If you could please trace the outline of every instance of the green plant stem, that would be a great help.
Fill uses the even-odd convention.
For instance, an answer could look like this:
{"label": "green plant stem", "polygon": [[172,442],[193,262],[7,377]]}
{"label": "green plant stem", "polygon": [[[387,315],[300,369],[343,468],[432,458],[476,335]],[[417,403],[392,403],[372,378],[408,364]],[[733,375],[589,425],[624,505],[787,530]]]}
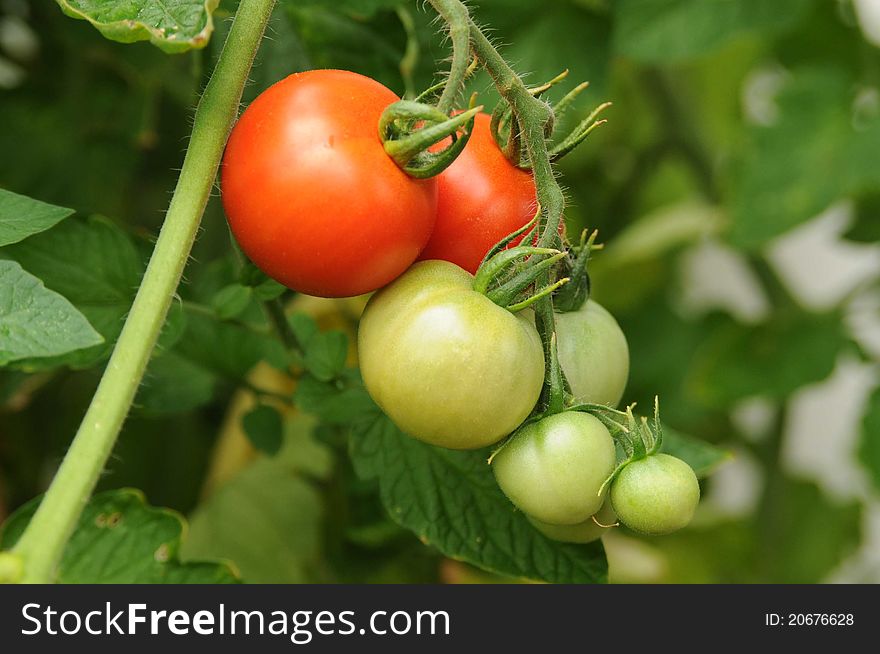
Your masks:
{"label": "green plant stem", "polygon": [[431,4],[446,23],[448,27],[453,52],[449,75],[446,85],[436,106],[441,112],[449,114],[463,88],[467,73],[470,55],[470,20],[468,11],[465,5],[458,0],[430,0]]}
{"label": "green plant stem", "polygon": [[24,560],[24,583],[51,583],[65,546],[109,456],[133,400],[182,274],[213,184],[224,146],[237,112],[243,89],[266,24],[274,5],[274,0],[245,0],[240,6],[216,67],[197,108],[190,142],[174,194],[152,256],[128,317],[92,401],[68,451],[36,513],[14,549]]}
{"label": "green plant stem", "polygon": [[[537,200],[541,209],[538,219],[539,247],[560,249],[562,245],[559,229],[563,218],[565,199],[554,173],[545,137],[554,119],[552,108],[546,103],[533,95],[480,29],[470,18],[464,5],[458,0],[430,0],[433,7],[448,24],[453,45],[453,66],[440,102],[458,94],[463,83],[468,59],[471,49],[486,69],[503,99],[510,105],[513,114],[511,123],[519,128],[519,141],[523,144],[535,179]],[[545,355],[545,384],[539,404],[539,410],[558,403],[553,389],[559,388],[558,380],[554,381],[555,376],[561,376],[564,388],[564,376],[554,364],[554,349],[552,345],[555,332],[555,323],[552,296],[548,295],[535,302],[536,325],[541,337]],[[535,288],[543,288],[549,284],[550,276],[548,271],[541,274],[535,281]],[[460,63],[464,61],[464,70],[459,74]],[[439,102],[438,108],[445,110]]]}
{"label": "green plant stem", "polygon": [[296,352],[303,356],[305,352],[302,345],[288,322],[285,310],[281,300],[278,298],[263,301],[262,304],[273,329],[287,350]]}
{"label": "green plant stem", "polygon": [[404,54],[399,63],[399,68],[405,89],[404,98],[413,99],[417,94],[413,77],[419,58],[419,50],[418,37],[414,20],[408,8],[403,5],[397,5],[396,13],[406,34],[406,44]]}
{"label": "green plant stem", "polygon": [[[545,135],[553,120],[553,112],[549,105],[532,95],[519,77],[506,62],[475,23],[470,20],[470,32],[473,49],[489,73],[502,97],[510,104],[521,132],[520,139],[525,149],[535,179],[537,199],[541,209],[538,224],[539,238],[537,246],[558,249],[562,246],[559,230],[563,216],[565,198],[553,171]],[[562,375],[553,364],[554,350],[552,343],[555,332],[555,322],[552,297],[548,296],[537,301],[534,305],[537,326],[544,347],[546,371],[540,406],[556,405],[554,390],[558,385],[553,376]],[[549,271],[536,280],[536,289],[549,284]]]}

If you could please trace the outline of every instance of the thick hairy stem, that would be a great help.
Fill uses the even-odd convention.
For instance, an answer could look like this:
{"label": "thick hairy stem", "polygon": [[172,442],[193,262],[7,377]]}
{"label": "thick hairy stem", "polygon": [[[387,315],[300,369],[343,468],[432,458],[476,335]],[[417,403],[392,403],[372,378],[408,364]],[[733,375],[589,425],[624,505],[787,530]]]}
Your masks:
{"label": "thick hairy stem", "polygon": [[470,56],[470,22],[468,10],[459,0],[430,0],[432,5],[448,26],[453,52],[449,76],[441,96],[436,105],[440,111],[447,114],[453,109],[455,102],[463,88],[467,72]]}
{"label": "thick hairy stem", "polygon": [[224,146],[237,112],[246,80],[275,0],[246,0],[241,3],[218,63],[197,108],[191,139],[165,221],[135,300],[89,408],[61,465],[40,506],[14,550],[24,561],[23,582],[42,583],[51,582],[65,546],[109,456],[133,400],[182,274],[213,184]]}
{"label": "thick hairy stem", "polygon": [[[489,73],[501,95],[511,106],[521,131],[520,139],[524,147],[535,178],[537,199],[541,209],[538,225],[540,247],[561,248],[561,239],[559,233],[565,203],[564,194],[556,179],[550,159],[546,138],[546,129],[553,119],[553,112],[549,105],[532,95],[519,77],[497,51],[476,24],[471,21],[469,29],[473,49]],[[535,303],[536,323],[544,346],[546,366],[545,384],[541,399],[541,405],[551,404],[552,375],[559,374],[552,364],[553,349],[552,342],[555,331],[555,324],[552,299],[549,295]],[[549,271],[536,281],[536,287],[542,287],[549,283]]]}

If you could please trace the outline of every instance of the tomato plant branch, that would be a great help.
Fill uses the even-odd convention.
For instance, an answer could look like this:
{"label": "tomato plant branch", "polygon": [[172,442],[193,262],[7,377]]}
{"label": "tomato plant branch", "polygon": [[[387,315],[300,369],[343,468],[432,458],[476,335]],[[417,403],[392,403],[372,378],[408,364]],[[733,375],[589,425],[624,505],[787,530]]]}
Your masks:
{"label": "tomato plant branch", "polygon": [[397,5],[396,13],[406,35],[406,42],[404,54],[399,63],[399,69],[405,88],[405,98],[410,99],[414,98],[417,94],[413,77],[419,58],[419,52],[418,37],[414,20],[408,9],[403,5]]}
{"label": "tomato plant branch", "polygon": [[64,459],[40,506],[14,550],[24,561],[22,581],[33,583],[51,582],[65,546],[109,456],[133,400],[182,274],[212,188],[227,137],[237,113],[246,80],[275,0],[250,0],[241,4],[214,72],[197,107],[191,138],[174,194],[152,256],[129,314],[92,401]]}
{"label": "tomato plant branch", "polygon": [[[554,120],[552,108],[545,102],[534,96],[474,22],[468,18],[471,44],[475,54],[485,67],[502,97],[510,106],[520,131],[519,138],[525,150],[535,181],[537,199],[541,212],[538,218],[539,247],[560,249],[562,244],[559,230],[563,217],[565,198],[554,173],[547,144],[546,136]],[[544,347],[546,363],[546,377],[540,405],[556,404],[555,394],[552,390],[564,385],[564,378],[558,365],[554,364],[555,350],[552,345],[555,332],[555,324],[552,297],[548,296],[535,302],[536,324]],[[544,272],[536,282],[536,288],[547,286],[550,280],[549,272]]]}
{"label": "tomato plant branch", "polygon": [[440,16],[447,24],[452,45],[452,60],[448,78],[441,96],[436,105],[439,111],[448,114],[462,90],[467,76],[470,56],[470,20],[467,8],[460,0],[430,0],[432,5]]}
{"label": "tomato plant branch", "polygon": [[271,300],[266,300],[262,302],[265,311],[269,321],[277,335],[287,350],[295,352],[304,356],[304,349],[289,323],[282,303],[279,297]]}

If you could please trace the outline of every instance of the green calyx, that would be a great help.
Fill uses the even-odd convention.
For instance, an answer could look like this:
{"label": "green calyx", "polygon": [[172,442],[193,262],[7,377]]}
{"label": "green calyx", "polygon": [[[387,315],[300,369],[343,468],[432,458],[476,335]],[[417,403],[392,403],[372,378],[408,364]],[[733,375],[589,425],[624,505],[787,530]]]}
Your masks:
{"label": "green calyx", "polygon": [[[525,155],[521,143],[521,129],[516,116],[507,102],[502,100],[494,109],[490,125],[493,136],[509,161],[518,167],[525,170],[531,169],[531,163]],[[551,162],[556,162],[581,144],[592,132],[607,121],[598,119],[599,114],[612,105],[609,101],[600,105],[567,134],[549,148],[548,155]],[[552,139],[555,127],[561,118],[571,107],[578,96],[589,87],[589,82],[582,82],[576,86],[554,105],[548,105],[550,109],[550,118],[544,126],[546,139]],[[568,74],[567,69],[551,80],[538,86],[528,88],[528,92],[536,98],[540,98],[545,92],[565,79]]]}
{"label": "green calyx", "polygon": [[[396,162],[399,167],[412,177],[422,179],[437,175],[452,163],[467,143],[473,126],[474,117],[482,110],[483,106],[474,106],[451,117],[434,106],[410,100],[402,100],[387,106],[380,119],[379,134],[387,154]],[[432,146],[451,138],[451,144],[437,151],[431,151]]]}
{"label": "green calyx", "polygon": [[556,249],[525,246],[519,246],[499,251],[484,262],[477,271],[474,282],[474,290],[485,295],[495,303],[513,312],[527,308],[539,300],[551,294],[570,280],[564,278],[536,289],[536,282],[567,254]]}
{"label": "green calyx", "polygon": [[588,266],[594,250],[601,249],[603,245],[595,243],[598,233],[595,229],[592,233],[585,229],[582,233],[579,245],[570,249],[568,255],[561,263],[561,275],[570,278],[571,282],[559,289],[554,296],[554,311],[564,313],[579,310],[590,297],[591,289],[591,283],[588,271]]}
{"label": "green calyx", "polygon": [[569,407],[569,410],[588,412],[598,418],[607,428],[624,453],[623,459],[603,484],[600,493],[604,491],[624,468],[631,462],[646,458],[659,452],[662,446],[663,438],[662,426],[659,416],[659,398],[655,398],[653,415],[650,419],[643,416],[636,417],[633,412],[634,405],[628,406],[624,412],[604,405],[594,404],[580,404]]}

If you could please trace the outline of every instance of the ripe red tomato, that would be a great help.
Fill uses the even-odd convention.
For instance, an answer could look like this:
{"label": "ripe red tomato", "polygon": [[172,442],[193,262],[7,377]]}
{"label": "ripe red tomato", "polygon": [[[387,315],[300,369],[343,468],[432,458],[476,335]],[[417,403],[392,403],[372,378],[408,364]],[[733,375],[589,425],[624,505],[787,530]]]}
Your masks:
{"label": "ripe red tomato", "polygon": [[480,113],[476,118],[471,136],[463,151],[449,167],[437,177],[439,190],[436,224],[428,244],[419,257],[421,260],[438,259],[453,262],[473,274],[490,248],[504,237],[520,228],[532,218],[536,209],[536,191],[532,175],[517,168],[508,161],[493,139],[490,128],[490,116]]}
{"label": "ripe red tomato", "polygon": [[435,219],[438,186],[435,180],[415,180],[399,169],[384,150],[377,131],[381,112],[398,97],[377,81],[348,71],[316,70],[291,75],[267,89],[252,102],[233,129],[225,153],[221,173],[222,200],[232,232],[244,251],[260,269],[286,286],[307,294],[328,297],[342,297],[362,294],[386,285],[407,269],[428,241]]}

